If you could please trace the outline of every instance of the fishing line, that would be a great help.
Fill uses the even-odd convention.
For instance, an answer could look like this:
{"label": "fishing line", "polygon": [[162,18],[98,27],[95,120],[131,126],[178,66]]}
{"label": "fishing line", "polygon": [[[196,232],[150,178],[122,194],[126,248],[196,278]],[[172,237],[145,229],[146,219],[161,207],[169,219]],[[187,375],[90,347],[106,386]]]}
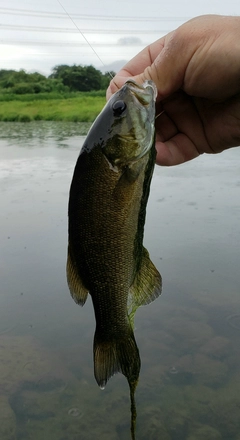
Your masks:
{"label": "fishing line", "polygon": [[162,110],[160,113],[155,116],[155,120],[165,112],[165,110]]}
{"label": "fishing line", "polygon": [[[88,45],[89,45],[92,50],[103,66],[105,67],[105,64],[88,40],[85,36],[83,32],[80,29],[74,20],[67,11],[63,5],[60,1],[61,0],[57,0],[57,1],[61,7],[73,24],[83,37]],[[112,76],[111,72],[107,71],[107,74],[111,77],[109,78],[113,79],[113,74]],[[120,88],[114,83],[118,89]]]}

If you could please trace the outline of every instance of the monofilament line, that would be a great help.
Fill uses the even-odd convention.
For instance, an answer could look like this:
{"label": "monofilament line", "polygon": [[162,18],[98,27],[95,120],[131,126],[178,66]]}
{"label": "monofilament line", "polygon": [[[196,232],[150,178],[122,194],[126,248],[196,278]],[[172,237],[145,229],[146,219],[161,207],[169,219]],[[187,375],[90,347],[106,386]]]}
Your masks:
{"label": "monofilament line", "polygon": [[[105,67],[105,65],[104,63],[97,53],[93,47],[87,39],[84,34],[73,19],[67,11],[63,5],[60,1],[61,0],[57,0],[59,4],[68,17],[72,22],[76,28],[78,30],[92,50],[103,66]],[[108,71],[107,72],[112,79],[114,79],[113,78],[112,74]]]}

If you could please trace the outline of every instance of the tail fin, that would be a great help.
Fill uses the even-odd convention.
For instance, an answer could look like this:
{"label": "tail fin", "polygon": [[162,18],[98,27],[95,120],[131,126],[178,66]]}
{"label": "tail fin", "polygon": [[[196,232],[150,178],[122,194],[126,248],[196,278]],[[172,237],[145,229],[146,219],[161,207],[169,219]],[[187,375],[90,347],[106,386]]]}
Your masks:
{"label": "tail fin", "polygon": [[130,326],[127,335],[125,331],[122,336],[117,334],[115,340],[104,340],[100,339],[96,329],[94,340],[94,372],[97,383],[102,388],[104,388],[109,378],[119,371],[124,375],[125,375],[129,383],[137,383],[139,375],[141,362],[140,361],[139,351],[135,340],[132,328]]}

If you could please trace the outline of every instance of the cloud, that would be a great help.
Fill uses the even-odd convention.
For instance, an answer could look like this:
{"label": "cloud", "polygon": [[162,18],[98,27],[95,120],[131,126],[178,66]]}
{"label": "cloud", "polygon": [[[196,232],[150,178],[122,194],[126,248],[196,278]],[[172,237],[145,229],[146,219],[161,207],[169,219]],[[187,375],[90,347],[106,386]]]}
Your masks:
{"label": "cloud", "polygon": [[141,39],[137,37],[133,37],[132,36],[128,37],[123,37],[119,39],[118,40],[118,45],[129,46],[137,45],[141,45],[143,44]]}
{"label": "cloud", "polygon": [[[99,66],[98,69],[103,73],[105,73],[113,71],[117,73],[127,62],[127,60],[119,60],[114,62],[103,66]],[[109,81],[111,79],[110,77]]]}

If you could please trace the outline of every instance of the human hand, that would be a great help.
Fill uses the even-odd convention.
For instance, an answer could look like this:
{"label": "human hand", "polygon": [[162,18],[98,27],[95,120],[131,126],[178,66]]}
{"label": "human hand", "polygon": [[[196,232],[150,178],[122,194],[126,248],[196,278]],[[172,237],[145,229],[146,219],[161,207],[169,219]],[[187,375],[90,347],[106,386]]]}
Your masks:
{"label": "human hand", "polygon": [[156,108],[156,115],[161,114],[156,119],[156,134],[157,164],[162,165],[176,165],[192,159],[203,153],[218,153],[228,148],[240,145],[240,17],[229,17],[213,15],[197,17],[187,22],[174,31],[161,38],[147,47],[126,64],[124,68],[117,74],[111,82],[107,92],[107,99],[125,83],[127,79],[131,78],[140,83],[147,79],[153,80],[157,86],[158,92]]}

